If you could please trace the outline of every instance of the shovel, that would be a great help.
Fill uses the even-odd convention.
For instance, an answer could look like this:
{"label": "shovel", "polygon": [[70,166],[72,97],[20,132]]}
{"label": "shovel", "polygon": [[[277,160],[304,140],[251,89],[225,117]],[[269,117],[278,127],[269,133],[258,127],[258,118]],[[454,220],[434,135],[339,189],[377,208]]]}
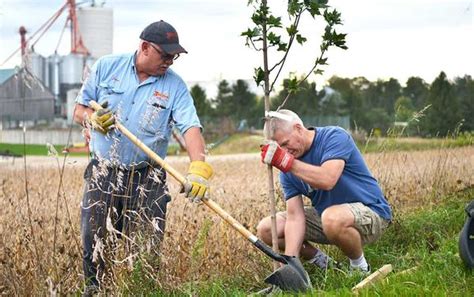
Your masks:
{"label": "shovel", "polygon": [[[260,240],[229,214],[220,207],[217,203],[210,199],[201,199],[203,203],[217,214],[233,228],[249,241],[257,248],[271,258],[285,265],[275,271],[265,279],[265,282],[276,286],[285,291],[302,292],[312,288],[310,280],[299,259],[300,258],[279,254],[277,253]],[[118,129],[138,147],[142,150],[154,161],[158,164],[179,182],[183,187],[186,182],[185,177],[178,172],[153,151],[142,142],[125,127],[116,120],[115,127]],[[102,109],[101,105],[94,101],[90,101],[90,106],[96,111]]]}

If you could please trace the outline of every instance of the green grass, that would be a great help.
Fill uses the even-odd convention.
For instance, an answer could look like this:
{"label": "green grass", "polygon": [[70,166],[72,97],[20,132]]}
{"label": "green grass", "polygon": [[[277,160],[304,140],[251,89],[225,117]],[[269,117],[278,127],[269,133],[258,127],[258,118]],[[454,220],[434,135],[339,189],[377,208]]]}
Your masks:
{"label": "green grass", "polygon": [[[26,144],[24,149],[23,144],[16,144],[0,143],[0,154],[23,156],[26,147],[26,155],[37,156],[47,156],[49,151],[47,145],[35,144]],[[168,155],[176,155],[179,150],[179,145],[169,145],[168,150]],[[61,157],[63,156],[62,151],[64,147],[63,145],[54,145],[54,147]],[[69,156],[83,156],[85,157],[89,154],[85,153],[70,153]],[[182,152],[179,153],[183,154]]]}
{"label": "green grass", "polygon": [[209,150],[211,155],[229,154],[244,153],[255,153],[260,151],[260,145],[263,141],[263,136],[259,135],[252,135],[244,133],[236,133],[227,138],[225,141],[214,146],[211,145],[211,147]]}
{"label": "green grass", "polygon": [[[358,292],[362,296],[474,296],[474,272],[465,268],[459,257],[458,250],[459,235],[466,217],[464,210],[466,203],[474,198],[474,187],[445,197],[438,198],[435,206],[401,214],[396,214],[393,223],[379,241],[365,248],[365,254],[371,265],[373,271],[386,264],[392,264],[394,270],[383,280]],[[140,272],[140,267],[136,267],[129,283],[123,291],[124,295],[169,296],[245,296],[265,287],[264,281],[258,282],[254,279],[244,279],[238,275],[238,270],[232,277],[226,276],[209,280],[182,284],[179,288],[164,290],[155,283],[146,282]],[[306,265],[311,278],[314,290],[300,296],[353,296],[351,288],[363,279],[360,275],[351,276],[346,273],[347,269],[337,270],[330,270],[326,273]],[[344,262],[348,262],[334,247],[330,247],[328,252],[338,260]],[[404,274],[399,272],[416,267],[412,272]]]}
{"label": "green grass", "polygon": [[[0,152],[4,153],[8,153],[18,155],[24,155],[25,150],[24,149],[24,145],[22,144],[12,144],[0,143]],[[27,144],[26,146],[25,144],[26,151],[26,155],[44,156],[48,155],[48,149],[46,145],[34,144]],[[61,152],[64,146],[60,145],[54,145],[55,149],[59,152]]]}
{"label": "green grass", "polygon": [[[464,267],[459,257],[458,245],[459,235],[466,217],[464,210],[465,204],[474,197],[474,188],[444,197],[436,206],[395,218],[394,224],[377,244],[367,249],[367,255],[377,267],[385,263],[391,263],[396,271],[388,278],[388,282],[384,282],[370,290],[371,294],[410,295],[435,295],[470,296],[474,295],[474,273]],[[418,267],[413,273],[402,275],[395,273],[412,267]]]}
{"label": "green grass", "polygon": [[363,153],[370,152],[395,151],[404,151],[421,150],[445,148],[450,148],[474,145],[474,133],[461,133],[455,137],[435,138],[411,138],[397,137],[375,138],[370,138],[364,142],[356,142],[359,148]]}

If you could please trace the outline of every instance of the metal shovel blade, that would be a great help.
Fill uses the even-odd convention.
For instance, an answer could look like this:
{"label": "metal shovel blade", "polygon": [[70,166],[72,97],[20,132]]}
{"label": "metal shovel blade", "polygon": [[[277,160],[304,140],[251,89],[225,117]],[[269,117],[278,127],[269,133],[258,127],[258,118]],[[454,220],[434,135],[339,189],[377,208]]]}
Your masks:
{"label": "metal shovel blade", "polygon": [[302,292],[306,291],[312,288],[311,282],[307,273],[304,269],[301,262],[300,262],[299,258],[290,256],[282,255],[285,259],[287,263],[275,271],[265,279],[266,283],[274,285],[278,287],[283,291]]}

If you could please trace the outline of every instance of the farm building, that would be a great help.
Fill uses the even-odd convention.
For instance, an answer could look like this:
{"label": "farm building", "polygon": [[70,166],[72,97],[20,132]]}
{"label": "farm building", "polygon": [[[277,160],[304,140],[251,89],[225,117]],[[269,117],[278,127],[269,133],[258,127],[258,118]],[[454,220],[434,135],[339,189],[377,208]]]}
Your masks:
{"label": "farm building", "polygon": [[3,128],[11,128],[19,126],[20,121],[25,121],[36,122],[40,120],[52,120],[54,116],[54,96],[46,86],[27,70],[23,68],[15,68],[13,69],[0,69],[0,123]]}

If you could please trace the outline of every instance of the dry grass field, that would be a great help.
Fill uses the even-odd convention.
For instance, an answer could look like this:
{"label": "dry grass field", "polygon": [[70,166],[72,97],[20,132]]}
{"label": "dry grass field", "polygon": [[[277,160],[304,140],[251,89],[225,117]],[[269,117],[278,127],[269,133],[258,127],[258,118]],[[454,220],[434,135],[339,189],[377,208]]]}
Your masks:
{"label": "dry grass field", "polygon": [[[25,173],[22,160],[18,158],[13,165],[10,161],[1,161],[0,169],[0,295],[21,295],[70,294],[79,292],[82,286],[81,250],[79,226],[80,203],[83,190],[83,180],[84,160],[67,161],[60,187],[60,160],[52,158],[28,159],[27,176],[27,193],[25,189]],[[108,283],[111,292],[118,286],[127,286],[133,278],[133,271],[139,271],[151,281],[157,281],[163,288],[177,288],[183,283],[206,281],[215,277],[225,278],[237,275],[260,282],[262,277],[270,272],[271,267],[261,254],[203,205],[191,204],[178,194],[177,184],[169,178],[170,190],[173,199],[169,206],[167,226],[161,257],[161,269],[157,269],[156,259],[152,259],[153,246],[148,245],[145,239],[139,243],[140,247],[136,253],[131,255],[125,252],[126,248],[118,248],[114,255],[110,255]],[[403,211],[419,207],[436,207],[437,201],[443,195],[474,185],[474,146],[458,148],[411,152],[394,152],[367,154],[365,157],[372,171],[381,184],[394,209],[395,217]],[[212,198],[233,216],[253,232],[259,220],[268,214],[266,171],[257,154],[209,157],[216,173],[212,181]],[[169,158],[170,163],[182,172],[186,172],[187,158]],[[124,238],[118,243],[119,247],[127,245]],[[280,198],[278,206],[281,210],[285,207]]]}

